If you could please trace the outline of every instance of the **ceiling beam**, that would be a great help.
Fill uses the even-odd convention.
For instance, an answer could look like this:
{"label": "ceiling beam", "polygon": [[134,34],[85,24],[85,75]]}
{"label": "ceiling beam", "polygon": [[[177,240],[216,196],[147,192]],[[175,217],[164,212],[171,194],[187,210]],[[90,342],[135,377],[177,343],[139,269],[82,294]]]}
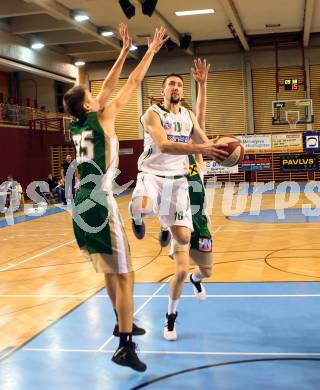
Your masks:
{"label": "ceiling beam", "polygon": [[22,63],[3,58],[0,57],[0,66],[7,66],[13,68],[14,71],[24,71],[29,73],[38,75],[39,76],[48,78],[67,83],[75,84],[76,78],[62,76],[52,72],[43,70],[42,69],[38,69],[32,66],[27,65]]}
{"label": "ceiling beam", "polygon": [[40,17],[35,15],[26,16],[22,18],[18,17],[15,17],[9,20],[10,32],[14,34],[27,34],[39,32],[55,31],[62,30],[71,29],[75,28],[67,22],[55,19],[49,15],[44,14]]}
{"label": "ceiling beam", "polygon": [[106,47],[97,42],[92,42],[94,43],[82,43],[66,45],[64,48],[64,54],[67,55],[75,57],[79,57],[82,55],[88,54],[105,53],[116,53],[114,49],[109,50],[111,51],[106,51]]}
{"label": "ceiling beam", "polygon": [[[116,38],[110,37],[104,37],[100,35],[97,31],[97,26],[90,22],[86,22],[80,23],[74,20],[70,15],[70,9],[57,2],[56,0],[23,0],[26,2],[35,4],[40,7],[46,12],[55,18],[67,22],[78,30],[86,34],[93,36],[95,40],[101,42],[102,44],[111,46],[121,51],[121,46],[119,42]],[[135,54],[131,52],[128,55],[136,59],[139,57]]]}
{"label": "ceiling beam", "polygon": [[236,33],[243,47],[246,51],[249,51],[250,49],[247,39],[244,32],[240,18],[232,0],[220,0],[221,3],[228,17],[231,22]]}
{"label": "ceiling beam", "polygon": [[306,48],[309,44],[311,28],[312,19],[314,10],[314,0],[305,0],[305,4],[304,23],[304,28],[303,39],[304,45]]}
{"label": "ceiling beam", "polygon": [[7,18],[20,16],[31,15],[40,14],[44,12],[42,9],[32,4],[28,4],[23,2],[20,1],[22,0],[12,0],[8,1],[0,1],[0,18]]}
{"label": "ceiling beam", "polygon": [[[155,23],[159,25],[159,26],[163,26],[166,30],[167,35],[180,47],[180,39],[181,37],[178,31],[163,17],[161,13],[160,13],[155,9],[151,17]],[[141,7],[143,1],[141,0],[132,0],[132,4],[133,2],[137,7]],[[190,55],[194,56],[194,50],[189,47],[185,52]]]}
{"label": "ceiling beam", "polygon": [[[84,34],[79,32],[75,30],[66,30],[62,31],[45,32],[41,34],[37,34],[36,37],[48,46],[53,45],[61,45],[77,43],[86,42],[90,42],[94,43],[96,42],[95,38],[88,34]],[[106,45],[100,45],[108,50],[110,46],[106,47]]]}

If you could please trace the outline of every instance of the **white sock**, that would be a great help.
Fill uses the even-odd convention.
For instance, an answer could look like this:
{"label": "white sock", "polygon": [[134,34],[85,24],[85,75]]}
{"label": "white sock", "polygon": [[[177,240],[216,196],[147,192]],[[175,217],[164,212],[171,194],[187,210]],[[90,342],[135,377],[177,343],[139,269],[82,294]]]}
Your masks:
{"label": "white sock", "polygon": [[135,212],[134,207],[134,203],[131,201],[129,204],[128,211],[129,209],[129,213],[133,219],[135,223],[135,224],[139,225],[143,224],[141,223],[143,222],[141,213],[137,212]]}
{"label": "white sock", "polygon": [[168,314],[176,313],[178,304],[179,303],[179,299],[173,300],[169,295],[168,310]]}
{"label": "white sock", "polygon": [[142,221],[143,222],[142,218],[133,218],[136,225],[142,225]]}
{"label": "white sock", "polygon": [[203,275],[199,274],[201,275],[197,275],[194,273],[193,272],[191,276],[193,281],[196,282],[201,282],[202,278],[203,280]]}

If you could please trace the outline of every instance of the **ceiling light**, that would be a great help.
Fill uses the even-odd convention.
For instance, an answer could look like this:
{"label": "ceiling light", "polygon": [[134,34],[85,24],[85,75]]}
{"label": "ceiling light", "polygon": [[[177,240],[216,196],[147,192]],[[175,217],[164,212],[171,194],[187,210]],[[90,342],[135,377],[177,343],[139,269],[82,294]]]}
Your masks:
{"label": "ceiling light", "polygon": [[75,20],[78,22],[81,22],[89,20],[89,17],[85,11],[75,10],[71,10],[70,12],[70,16]]}
{"label": "ceiling light", "polygon": [[148,15],[150,17],[151,17],[156,7],[157,3],[158,0],[143,0],[142,5],[142,10],[143,14]]}
{"label": "ceiling light", "polygon": [[216,11],[213,9],[200,9],[198,10],[180,11],[175,12],[176,15],[179,16],[186,16],[197,15],[208,14],[212,14]]}
{"label": "ceiling light", "polygon": [[79,67],[85,65],[85,62],[83,61],[76,61],[74,64],[74,65]]}
{"label": "ceiling light", "polygon": [[130,49],[130,51],[134,51],[138,49],[138,47],[134,45],[132,45]]}
{"label": "ceiling light", "polygon": [[105,28],[98,28],[98,30],[99,34],[100,34],[105,37],[113,36],[115,34],[112,31],[108,30]]}
{"label": "ceiling light", "polygon": [[45,45],[41,42],[34,42],[31,44],[31,48],[37,50],[38,50],[42,49]]}
{"label": "ceiling light", "polygon": [[119,0],[119,3],[122,9],[125,14],[125,16],[129,19],[135,15],[135,7],[131,4],[129,0]]}
{"label": "ceiling light", "polygon": [[78,22],[82,22],[88,20],[89,20],[89,19],[88,15],[77,15],[73,18]]}
{"label": "ceiling light", "polygon": [[101,35],[105,37],[112,36],[115,34],[111,31],[103,31],[105,32],[101,32]]}

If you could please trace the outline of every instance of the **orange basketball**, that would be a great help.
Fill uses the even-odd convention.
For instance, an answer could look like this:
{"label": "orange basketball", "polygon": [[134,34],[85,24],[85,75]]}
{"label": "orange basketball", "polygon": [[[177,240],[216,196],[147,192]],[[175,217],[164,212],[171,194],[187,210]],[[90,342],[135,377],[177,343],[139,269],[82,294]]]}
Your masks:
{"label": "orange basketball", "polygon": [[236,165],[242,162],[244,155],[244,148],[239,139],[233,136],[225,136],[223,135],[218,137],[215,141],[216,144],[227,144],[228,146],[225,150],[229,153],[228,157],[219,164],[226,167],[231,167]]}

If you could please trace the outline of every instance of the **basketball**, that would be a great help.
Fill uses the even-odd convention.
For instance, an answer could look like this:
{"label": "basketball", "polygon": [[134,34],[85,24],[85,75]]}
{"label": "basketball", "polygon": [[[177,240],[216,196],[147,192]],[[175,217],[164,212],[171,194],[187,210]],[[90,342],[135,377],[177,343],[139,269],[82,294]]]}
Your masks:
{"label": "basketball", "polygon": [[219,164],[225,167],[232,167],[242,162],[244,154],[244,148],[239,139],[233,136],[227,136],[219,136],[218,139],[214,142],[217,144],[227,144],[228,146],[225,150],[229,153],[228,157]]}

